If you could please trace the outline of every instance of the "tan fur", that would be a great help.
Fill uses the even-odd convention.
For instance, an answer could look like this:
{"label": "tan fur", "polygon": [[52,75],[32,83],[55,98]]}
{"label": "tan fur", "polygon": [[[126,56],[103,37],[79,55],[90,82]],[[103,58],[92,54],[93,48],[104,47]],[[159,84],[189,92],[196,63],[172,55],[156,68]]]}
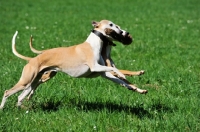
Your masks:
{"label": "tan fur", "polygon": [[[130,87],[132,86],[128,84],[124,81],[125,77],[116,67],[110,66],[106,66],[104,60],[102,59],[101,52],[103,45],[103,41],[97,36],[93,33],[90,34],[85,42],[80,44],[68,47],[63,47],[55,48],[43,51],[42,53],[37,56],[33,58],[27,57],[20,54],[16,51],[15,46],[15,42],[17,31],[13,37],[12,44],[13,53],[18,57],[30,61],[24,66],[21,77],[17,83],[10,89],[5,91],[3,97],[0,108],[3,108],[6,101],[8,97],[14,94],[19,91],[24,90],[18,97],[18,101],[17,106],[21,106],[23,99],[29,94],[33,93],[36,88],[42,83],[48,80],[54,76],[59,71],[66,73],[73,77],[96,77],[98,74],[112,81],[120,84],[126,87],[131,90],[136,90],[137,88]],[[106,36],[105,32],[104,33],[105,28],[109,28],[113,30],[118,34],[122,31],[115,25],[111,21],[105,20],[101,20],[103,21],[93,23],[96,30],[100,32]],[[113,72],[117,74],[117,77],[113,76],[110,72]],[[112,36],[107,36],[108,37],[112,40]],[[114,26],[109,26],[111,22]]]}
{"label": "tan fur", "polygon": [[[112,66],[111,62],[111,58],[108,57],[106,51],[106,46],[103,46],[101,54],[105,63],[105,65],[110,67]],[[135,71],[123,70],[118,70],[122,73],[127,76],[138,76],[144,74],[144,71],[143,70],[139,71]],[[148,92],[147,90],[143,90],[138,88],[129,82],[128,80],[124,79],[122,80],[124,81],[131,87],[136,91],[142,94],[144,94]],[[30,44],[29,44],[31,51],[37,54],[40,54],[44,52],[46,50],[41,51],[34,48],[32,44],[32,38],[31,36]],[[41,77],[42,82],[45,82],[49,80],[50,78],[49,76],[51,75],[51,71],[47,72]],[[111,72],[113,75],[117,77],[119,75],[115,74],[117,73]],[[29,95],[28,100],[31,96],[33,95]],[[110,45],[112,45],[111,43]]]}

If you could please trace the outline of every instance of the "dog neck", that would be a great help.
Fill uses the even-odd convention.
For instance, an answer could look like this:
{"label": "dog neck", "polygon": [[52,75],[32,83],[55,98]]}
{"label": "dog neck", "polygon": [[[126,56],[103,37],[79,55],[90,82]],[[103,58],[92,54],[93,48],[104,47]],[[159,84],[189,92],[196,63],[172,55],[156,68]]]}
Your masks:
{"label": "dog neck", "polygon": [[103,46],[108,46],[108,45],[112,46],[116,46],[116,44],[115,44],[111,41],[105,36],[100,32],[96,30],[92,30],[92,34],[93,33],[100,38],[103,42]]}
{"label": "dog neck", "polygon": [[86,41],[87,42],[90,44],[93,49],[94,53],[95,53],[99,54],[101,51],[103,46],[106,46],[110,44],[111,43],[113,42],[111,41],[105,36],[100,32],[96,30],[92,30],[92,31],[88,37]]}
{"label": "dog neck", "polygon": [[111,42],[109,39],[100,32],[96,30],[92,30],[92,32],[102,40],[104,44],[109,44],[107,43]]}

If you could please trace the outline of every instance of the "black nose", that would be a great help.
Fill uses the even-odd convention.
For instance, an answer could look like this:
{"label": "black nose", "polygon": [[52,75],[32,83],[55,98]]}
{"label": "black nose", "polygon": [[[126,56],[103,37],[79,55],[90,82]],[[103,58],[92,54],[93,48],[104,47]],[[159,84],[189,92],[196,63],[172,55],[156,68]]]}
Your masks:
{"label": "black nose", "polygon": [[120,31],[121,36],[123,33],[123,31]]}
{"label": "black nose", "polygon": [[129,35],[129,32],[126,32],[126,36]]}

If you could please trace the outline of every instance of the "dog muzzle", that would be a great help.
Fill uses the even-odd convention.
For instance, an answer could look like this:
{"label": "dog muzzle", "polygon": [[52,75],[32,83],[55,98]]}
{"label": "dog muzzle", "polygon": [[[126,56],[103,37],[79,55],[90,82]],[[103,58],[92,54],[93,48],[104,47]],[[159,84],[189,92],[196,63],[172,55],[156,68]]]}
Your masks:
{"label": "dog muzzle", "polygon": [[132,43],[132,36],[128,33],[127,33],[124,35],[116,33],[114,30],[107,28],[105,30],[106,35],[108,35],[112,37],[114,39],[120,42],[125,45],[128,45]]}

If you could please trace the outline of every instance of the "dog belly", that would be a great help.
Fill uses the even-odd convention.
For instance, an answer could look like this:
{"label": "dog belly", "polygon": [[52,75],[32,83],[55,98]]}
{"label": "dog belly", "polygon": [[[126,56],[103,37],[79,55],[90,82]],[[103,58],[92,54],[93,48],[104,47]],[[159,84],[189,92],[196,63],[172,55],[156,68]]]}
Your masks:
{"label": "dog belly", "polygon": [[62,69],[62,73],[63,72],[73,77],[78,77],[76,78],[81,77],[85,77],[91,74],[90,68],[86,65],[82,65],[74,67],[73,67],[66,69]]}

